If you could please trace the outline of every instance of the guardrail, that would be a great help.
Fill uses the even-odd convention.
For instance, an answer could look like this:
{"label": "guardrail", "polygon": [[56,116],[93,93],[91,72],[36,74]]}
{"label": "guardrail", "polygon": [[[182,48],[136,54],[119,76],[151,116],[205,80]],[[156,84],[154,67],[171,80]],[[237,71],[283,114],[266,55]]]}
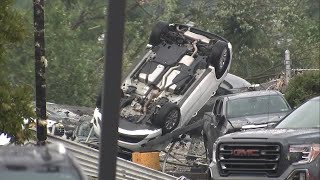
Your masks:
{"label": "guardrail", "polygon": [[[58,137],[50,135],[47,136],[49,142],[54,143],[60,143],[64,144],[65,148],[74,156],[82,168],[85,174],[92,177],[98,177],[99,151],[82,144],[78,143]],[[171,175],[145,167],[129,161],[117,157],[116,179],[123,180],[148,180],[152,179],[163,180],[175,180],[178,178]]]}

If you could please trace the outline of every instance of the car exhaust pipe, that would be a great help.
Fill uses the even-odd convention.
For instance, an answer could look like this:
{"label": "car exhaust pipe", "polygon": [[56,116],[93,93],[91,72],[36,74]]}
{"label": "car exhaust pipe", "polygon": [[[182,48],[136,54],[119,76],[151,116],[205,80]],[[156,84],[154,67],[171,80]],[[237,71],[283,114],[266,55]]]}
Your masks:
{"label": "car exhaust pipe", "polygon": [[194,52],[192,53],[191,57],[195,57],[194,56],[198,51],[198,47],[197,49],[196,43],[199,41],[194,41],[192,44],[194,48]]}

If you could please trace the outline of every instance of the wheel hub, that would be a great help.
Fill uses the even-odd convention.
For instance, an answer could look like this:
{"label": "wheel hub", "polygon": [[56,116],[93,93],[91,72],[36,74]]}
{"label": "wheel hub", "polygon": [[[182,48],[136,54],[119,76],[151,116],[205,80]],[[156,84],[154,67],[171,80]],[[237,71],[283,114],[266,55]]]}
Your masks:
{"label": "wheel hub", "polygon": [[174,110],[170,112],[167,117],[167,122],[166,120],[165,125],[166,129],[172,129],[177,122],[178,120],[179,112],[176,110]]}
{"label": "wheel hub", "polygon": [[226,61],[227,55],[227,49],[224,49],[222,53],[222,55],[219,62],[219,68],[222,69],[223,69],[224,66]]}

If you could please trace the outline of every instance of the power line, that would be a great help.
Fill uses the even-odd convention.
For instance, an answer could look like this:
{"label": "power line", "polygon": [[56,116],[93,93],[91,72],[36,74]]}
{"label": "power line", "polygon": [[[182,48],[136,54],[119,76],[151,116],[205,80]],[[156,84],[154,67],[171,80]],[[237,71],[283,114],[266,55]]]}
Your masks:
{"label": "power line", "polygon": [[279,75],[279,73],[275,73],[271,74],[266,74],[256,77],[252,77],[246,78],[244,79],[251,80],[260,79],[268,77],[275,76]]}
{"label": "power line", "polygon": [[258,77],[267,75],[268,74],[264,74],[267,72],[274,69],[279,67],[284,65],[281,63],[279,63],[267,69],[262,72],[261,72],[258,74],[253,75],[249,77],[244,78],[247,79],[254,78]]}

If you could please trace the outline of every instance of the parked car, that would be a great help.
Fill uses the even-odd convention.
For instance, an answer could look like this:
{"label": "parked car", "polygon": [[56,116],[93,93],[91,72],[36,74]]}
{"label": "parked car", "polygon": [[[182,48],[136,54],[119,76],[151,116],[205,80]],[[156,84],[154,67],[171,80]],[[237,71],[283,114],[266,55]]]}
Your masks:
{"label": "parked car", "polygon": [[238,93],[242,92],[246,92],[251,86],[251,84],[249,82],[242,78],[238,76],[228,73],[224,80],[220,85],[215,93],[216,94],[213,94],[204,106],[197,112],[197,116],[198,118],[202,118],[205,112],[207,112],[211,111],[216,100],[219,96],[221,96]]}
{"label": "parked car", "polygon": [[[231,44],[221,36],[184,25],[159,22],[154,27],[150,35],[149,42],[147,46],[148,51],[138,64],[124,80],[121,89],[123,93],[120,104],[119,135],[118,146],[134,151],[142,151],[162,149],[167,145],[159,142],[159,147],[153,147],[149,149],[145,146],[150,140],[184,127],[191,120],[192,116],[202,108],[211,96],[217,89],[229,71],[232,59],[232,53]],[[93,124],[96,134],[100,135],[101,125],[101,116],[100,109],[96,108],[94,113]]]}
{"label": "parked car", "polygon": [[204,118],[203,131],[203,138],[207,153],[209,159],[211,159],[212,146],[216,139],[221,136],[225,134],[230,133],[236,130],[245,129],[264,128],[271,124],[275,124],[283,117],[291,111],[291,107],[290,106],[284,97],[280,92],[271,90],[262,90],[258,91],[251,91],[233,94],[222,96],[217,97],[215,103],[211,112],[207,112],[203,117]]}
{"label": "parked car", "polygon": [[[93,109],[91,108],[80,107],[57,104],[48,102],[47,105],[47,113],[48,119],[50,122],[48,120],[47,124],[48,124],[48,129],[50,124],[52,127],[54,123],[58,129],[60,125],[60,129],[58,134],[63,135],[65,130],[66,131],[74,130],[79,121],[85,118],[90,119],[89,114],[89,112],[92,113]],[[83,111],[86,111],[88,114],[83,114],[82,110]],[[61,126],[62,124],[63,128],[62,130]],[[86,109],[90,109],[91,110],[86,110]]]}
{"label": "parked car", "polygon": [[213,144],[212,159],[209,168],[209,179],[218,180],[260,180],[264,180],[268,179],[273,180],[320,180],[320,97],[316,97],[308,101],[296,109],[272,127],[264,129],[249,130],[228,134],[221,137]]}
{"label": "parked car", "polygon": [[[203,119],[204,113],[207,112],[211,111],[217,98],[220,96],[229,95],[227,94],[232,94],[249,91],[252,85],[249,82],[242,78],[238,76],[228,73],[225,78],[223,82],[220,85],[215,93],[210,98],[202,108],[197,112],[194,115],[190,121],[189,124]],[[203,129],[202,125],[198,128],[193,130],[188,133],[189,134],[196,137],[201,135],[202,129]]]}
{"label": "parked car", "polygon": [[83,173],[79,166],[69,154],[66,150],[63,145],[59,144],[55,145],[49,145],[40,147],[36,146],[5,146],[0,148],[0,179],[7,180],[18,180],[16,179],[31,180],[41,179],[50,180],[87,180],[87,177]]}

